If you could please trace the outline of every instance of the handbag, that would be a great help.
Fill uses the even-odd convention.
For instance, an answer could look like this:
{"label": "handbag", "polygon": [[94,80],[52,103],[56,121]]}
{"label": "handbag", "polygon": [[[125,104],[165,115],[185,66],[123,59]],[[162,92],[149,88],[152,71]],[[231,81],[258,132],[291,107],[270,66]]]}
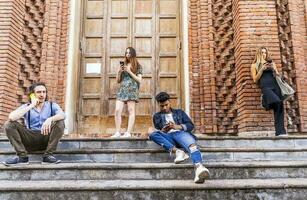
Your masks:
{"label": "handbag", "polygon": [[289,99],[290,97],[294,95],[295,92],[293,88],[279,76],[277,74],[275,77],[278,84],[281,90],[281,93],[284,101]]}

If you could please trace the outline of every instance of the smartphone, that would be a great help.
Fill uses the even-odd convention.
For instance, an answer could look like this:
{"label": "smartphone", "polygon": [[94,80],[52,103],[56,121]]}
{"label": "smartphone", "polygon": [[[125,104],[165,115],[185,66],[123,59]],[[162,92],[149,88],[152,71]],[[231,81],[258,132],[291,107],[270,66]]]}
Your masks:
{"label": "smartphone", "polygon": [[166,128],[170,126],[170,123],[168,123],[164,125],[163,128]]}
{"label": "smartphone", "polygon": [[124,61],[120,61],[120,65],[122,70],[124,70]]}
{"label": "smartphone", "polygon": [[31,100],[37,99],[36,98],[36,97],[34,93],[31,93],[29,96]]}
{"label": "smartphone", "polygon": [[272,59],[268,59],[267,62],[268,63],[272,63]]}

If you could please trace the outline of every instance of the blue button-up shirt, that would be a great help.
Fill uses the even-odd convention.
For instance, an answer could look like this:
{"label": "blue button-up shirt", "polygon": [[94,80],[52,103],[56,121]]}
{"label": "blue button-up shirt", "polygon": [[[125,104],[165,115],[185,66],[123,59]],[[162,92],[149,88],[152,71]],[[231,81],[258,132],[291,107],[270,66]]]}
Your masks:
{"label": "blue button-up shirt", "polygon": [[[30,123],[30,129],[33,130],[39,130],[40,132],[43,123],[47,120],[46,119],[50,117],[60,113],[64,114],[63,110],[60,107],[57,103],[52,102],[52,112],[51,109],[51,103],[48,101],[46,101],[43,106],[41,110],[42,111],[39,111],[35,108],[33,108],[24,115],[24,120],[25,124],[29,129],[29,123]],[[26,107],[30,104],[24,104],[17,109],[21,109]],[[29,121],[28,123],[29,116],[28,116],[30,113],[30,122]]]}

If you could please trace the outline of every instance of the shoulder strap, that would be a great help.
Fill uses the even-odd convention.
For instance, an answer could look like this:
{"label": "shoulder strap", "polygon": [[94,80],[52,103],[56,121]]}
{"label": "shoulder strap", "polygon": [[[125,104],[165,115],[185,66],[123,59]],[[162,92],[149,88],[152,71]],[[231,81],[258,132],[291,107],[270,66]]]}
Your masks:
{"label": "shoulder strap", "polygon": [[[28,128],[31,129],[30,122],[30,111],[32,110],[29,110],[27,114],[28,116],[27,117],[28,121],[27,119],[28,123]],[[28,105],[29,105],[29,104],[28,103]]]}
{"label": "shoulder strap", "polygon": [[[27,119],[28,123],[28,128],[31,129],[30,120],[30,109],[27,114],[27,117],[28,121]],[[50,100],[50,104],[51,116],[53,116],[52,102]],[[28,105],[29,105],[29,104],[28,103]]]}
{"label": "shoulder strap", "polygon": [[50,105],[51,113],[50,111],[51,115],[52,117],[54,115],[52,107],[53,104],[50,100]]}

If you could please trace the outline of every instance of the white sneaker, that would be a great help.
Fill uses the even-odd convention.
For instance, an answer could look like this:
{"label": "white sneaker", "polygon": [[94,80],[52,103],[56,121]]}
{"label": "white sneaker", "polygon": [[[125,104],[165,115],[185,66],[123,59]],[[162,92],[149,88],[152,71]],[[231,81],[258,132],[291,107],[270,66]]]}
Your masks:
{"label": "white sneaker", "polygon": [[130,138],[131,137],[131,133],[127,132],[126,132],[120,137],[123,138]]}
{"label": "white sneaker", "polygon": [[110,137],[113,138],[117,138],[121,137],[121,133],[120,132],[116,132],[115,134]]}
{"label": "white sneaker", "polygon": [[202,165],[201,164],[197,166],[195,171],[195,175],[194,182],[197,183],[204,183],[205,179],[208,179],[210,177],[210,173],[208,169]]}
{"label": "white sneaker", "polygon": [[180,163],[189,158],[189,155],[187,154],[183,151],[179,149],[177,149],[176,152],[176,157],[174,161],[175,165],[176,164]]}

